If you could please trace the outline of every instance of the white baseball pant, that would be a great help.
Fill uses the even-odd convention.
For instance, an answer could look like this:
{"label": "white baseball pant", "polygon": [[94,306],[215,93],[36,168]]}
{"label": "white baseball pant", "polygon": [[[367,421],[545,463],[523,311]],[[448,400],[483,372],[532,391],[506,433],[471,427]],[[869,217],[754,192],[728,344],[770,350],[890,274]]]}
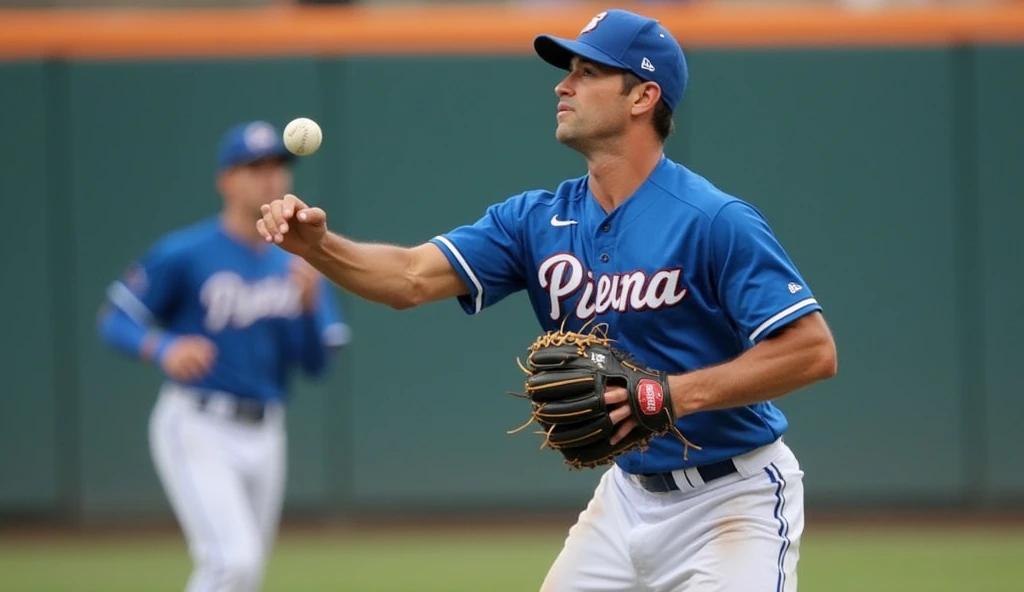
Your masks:
{"label": "white baseball pant", "polygon": [[541,592],[793,592],[797,590],[797,565],[804,522],[802,471],[790,448],[780,440],[733,459],[738,471],[705,484],[696,469],[674,472],[675,480],[682,490],[655,494],[641,488],[636,479],[615,466],[603,475],[591,501],[570,530],[564,546],[543,583]]}
{"label": "white baseball pant", "polygon": [[203,411],[199,409],[196,391],[170,383],[163,386],[150,418],[150,447],[154,464],[169,501],[186,538],[194,567],[185,592],[254,592],[261,587],[266,564],[276,537],[282,505],[286,471],[286,442],[283,404],[270,407],[261,423],[243,423],[232,416],[234,398],[226,393],[215,394]]}

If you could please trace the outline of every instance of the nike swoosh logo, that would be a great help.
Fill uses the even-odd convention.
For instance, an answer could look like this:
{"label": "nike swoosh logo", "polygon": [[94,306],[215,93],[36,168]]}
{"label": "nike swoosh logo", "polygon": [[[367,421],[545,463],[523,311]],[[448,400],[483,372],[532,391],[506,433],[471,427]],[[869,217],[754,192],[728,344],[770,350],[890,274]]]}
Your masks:
{"label": "nike swoosh logo", "polygon": [[557,214],[551,218],[550,223],[552,226],[559,227],[574,225],[578,223],[576,220],[559,220]]}

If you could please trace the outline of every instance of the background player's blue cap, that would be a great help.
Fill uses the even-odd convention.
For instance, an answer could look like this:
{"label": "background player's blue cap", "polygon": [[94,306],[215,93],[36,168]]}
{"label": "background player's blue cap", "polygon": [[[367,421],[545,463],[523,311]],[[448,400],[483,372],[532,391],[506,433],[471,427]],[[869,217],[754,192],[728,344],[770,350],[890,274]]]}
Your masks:
{"label": "background player's blue cap", "polygon": [[642,80],[655,82],[661,87],[663,99],[673,112],[683,96],[688,78],[688,69],[681,46],[658,21],[624,10],[614,9],[599,13],[583,28],[575,41],[546,35],[537,36],[534,41],[534,47],[539,56],[552,65],[569,70],[572,56],[579,56],[600,64],[630,71]]}
{"label": "background player's blue cap", "polygon": [[291,162],[296,156],[288,151],[283,142],[282,134],[272,125],[264,121],[252,121],[235,125],[225,132],[220,141],[217,156],[217,163],[220,170],[236,166],[249,164],[265,158],[278,158]]}

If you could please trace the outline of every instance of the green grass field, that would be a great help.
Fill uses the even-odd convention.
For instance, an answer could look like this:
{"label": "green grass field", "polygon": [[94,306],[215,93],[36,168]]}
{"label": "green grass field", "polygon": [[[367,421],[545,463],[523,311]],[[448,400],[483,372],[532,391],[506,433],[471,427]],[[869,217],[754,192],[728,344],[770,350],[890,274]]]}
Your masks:
{"label": "green grass field", "polygon": [[[545,571],[561,545],[562,532],[536,533],[497,530],[436,533],[422,530],[405,534],[392,532],[369,534],[359,532],[339,535],[283,533],[269,572],[265,592],[375,591],[380,592],[499,592],[536,591]],[[801,592],[1019,592],[1024,590],[1024,531],[989,531],[960,528],[944,531],[932,530],[833,530],[805,535],[799,574]],[[0,538],[0,589],[4,592],[180,592],[190,567],[182,542],[172,536],[73,538]]]}

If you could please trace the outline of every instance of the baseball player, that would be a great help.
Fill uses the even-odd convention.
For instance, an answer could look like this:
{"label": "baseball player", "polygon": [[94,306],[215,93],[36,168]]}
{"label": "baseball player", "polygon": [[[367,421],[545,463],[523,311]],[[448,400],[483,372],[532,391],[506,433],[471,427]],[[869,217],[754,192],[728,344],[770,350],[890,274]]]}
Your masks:
{"label": "baseball player", "polygon": [[[596,15],[573,40],[538,35],[533,46],[542,59],[568,72],[557,85],[556,138],[585,157],[588,174],[562,182],[554,191],[530,190],[491,206],[475,224],[462,226],[413,248],[359,243],[327,231],[325,212],[289,194],[266,205],[257,227],[265,239],[305,258],[336,284],[363,298],[401,309],[454,296],[468,314],[476,314],[517,291],[526,291],[543,331],[580,330],[588,324],[604,326],[617,344],[647,366],[666,372],[676,427],[695,447],[670,434],[654,438],[648,449],[621,454],[603,477],[542,584],[544,592],[611,591],[763,592],[795,590],[799,546],[804,524],[802,470],[783,438],[788,419],[771,401],[836,373],[835,345],[815,297],[761,214],[749,204],[718,189],[709,180],[666,157],[662,148],[689,77],[680,44],[657,21],[623,10],[609,10]],[[608,386],[603,395],[616,429],[613,443],[639,427],[625,388]]]}
{"label": "baseball player", "polygon": [[240,124],[225,132],[218,150],[217,187],[223,198],[222,213],[163,236],[112,285],[97,328],[102,339],[119,351],[158,365],[166,377],[150,419],[149,442],[155,468],[186,539],[195,564],[186,591],[258,591],[279,524],[286,474],[285,404],[290,373],[298,366],[310,375],[323,375],[330,351],[348,342],[349,332],[325,280],[307,262],[264,243],[254,227],[262,203],[290,189],[292,156],[285,150],[279,131],[264,121]]}

